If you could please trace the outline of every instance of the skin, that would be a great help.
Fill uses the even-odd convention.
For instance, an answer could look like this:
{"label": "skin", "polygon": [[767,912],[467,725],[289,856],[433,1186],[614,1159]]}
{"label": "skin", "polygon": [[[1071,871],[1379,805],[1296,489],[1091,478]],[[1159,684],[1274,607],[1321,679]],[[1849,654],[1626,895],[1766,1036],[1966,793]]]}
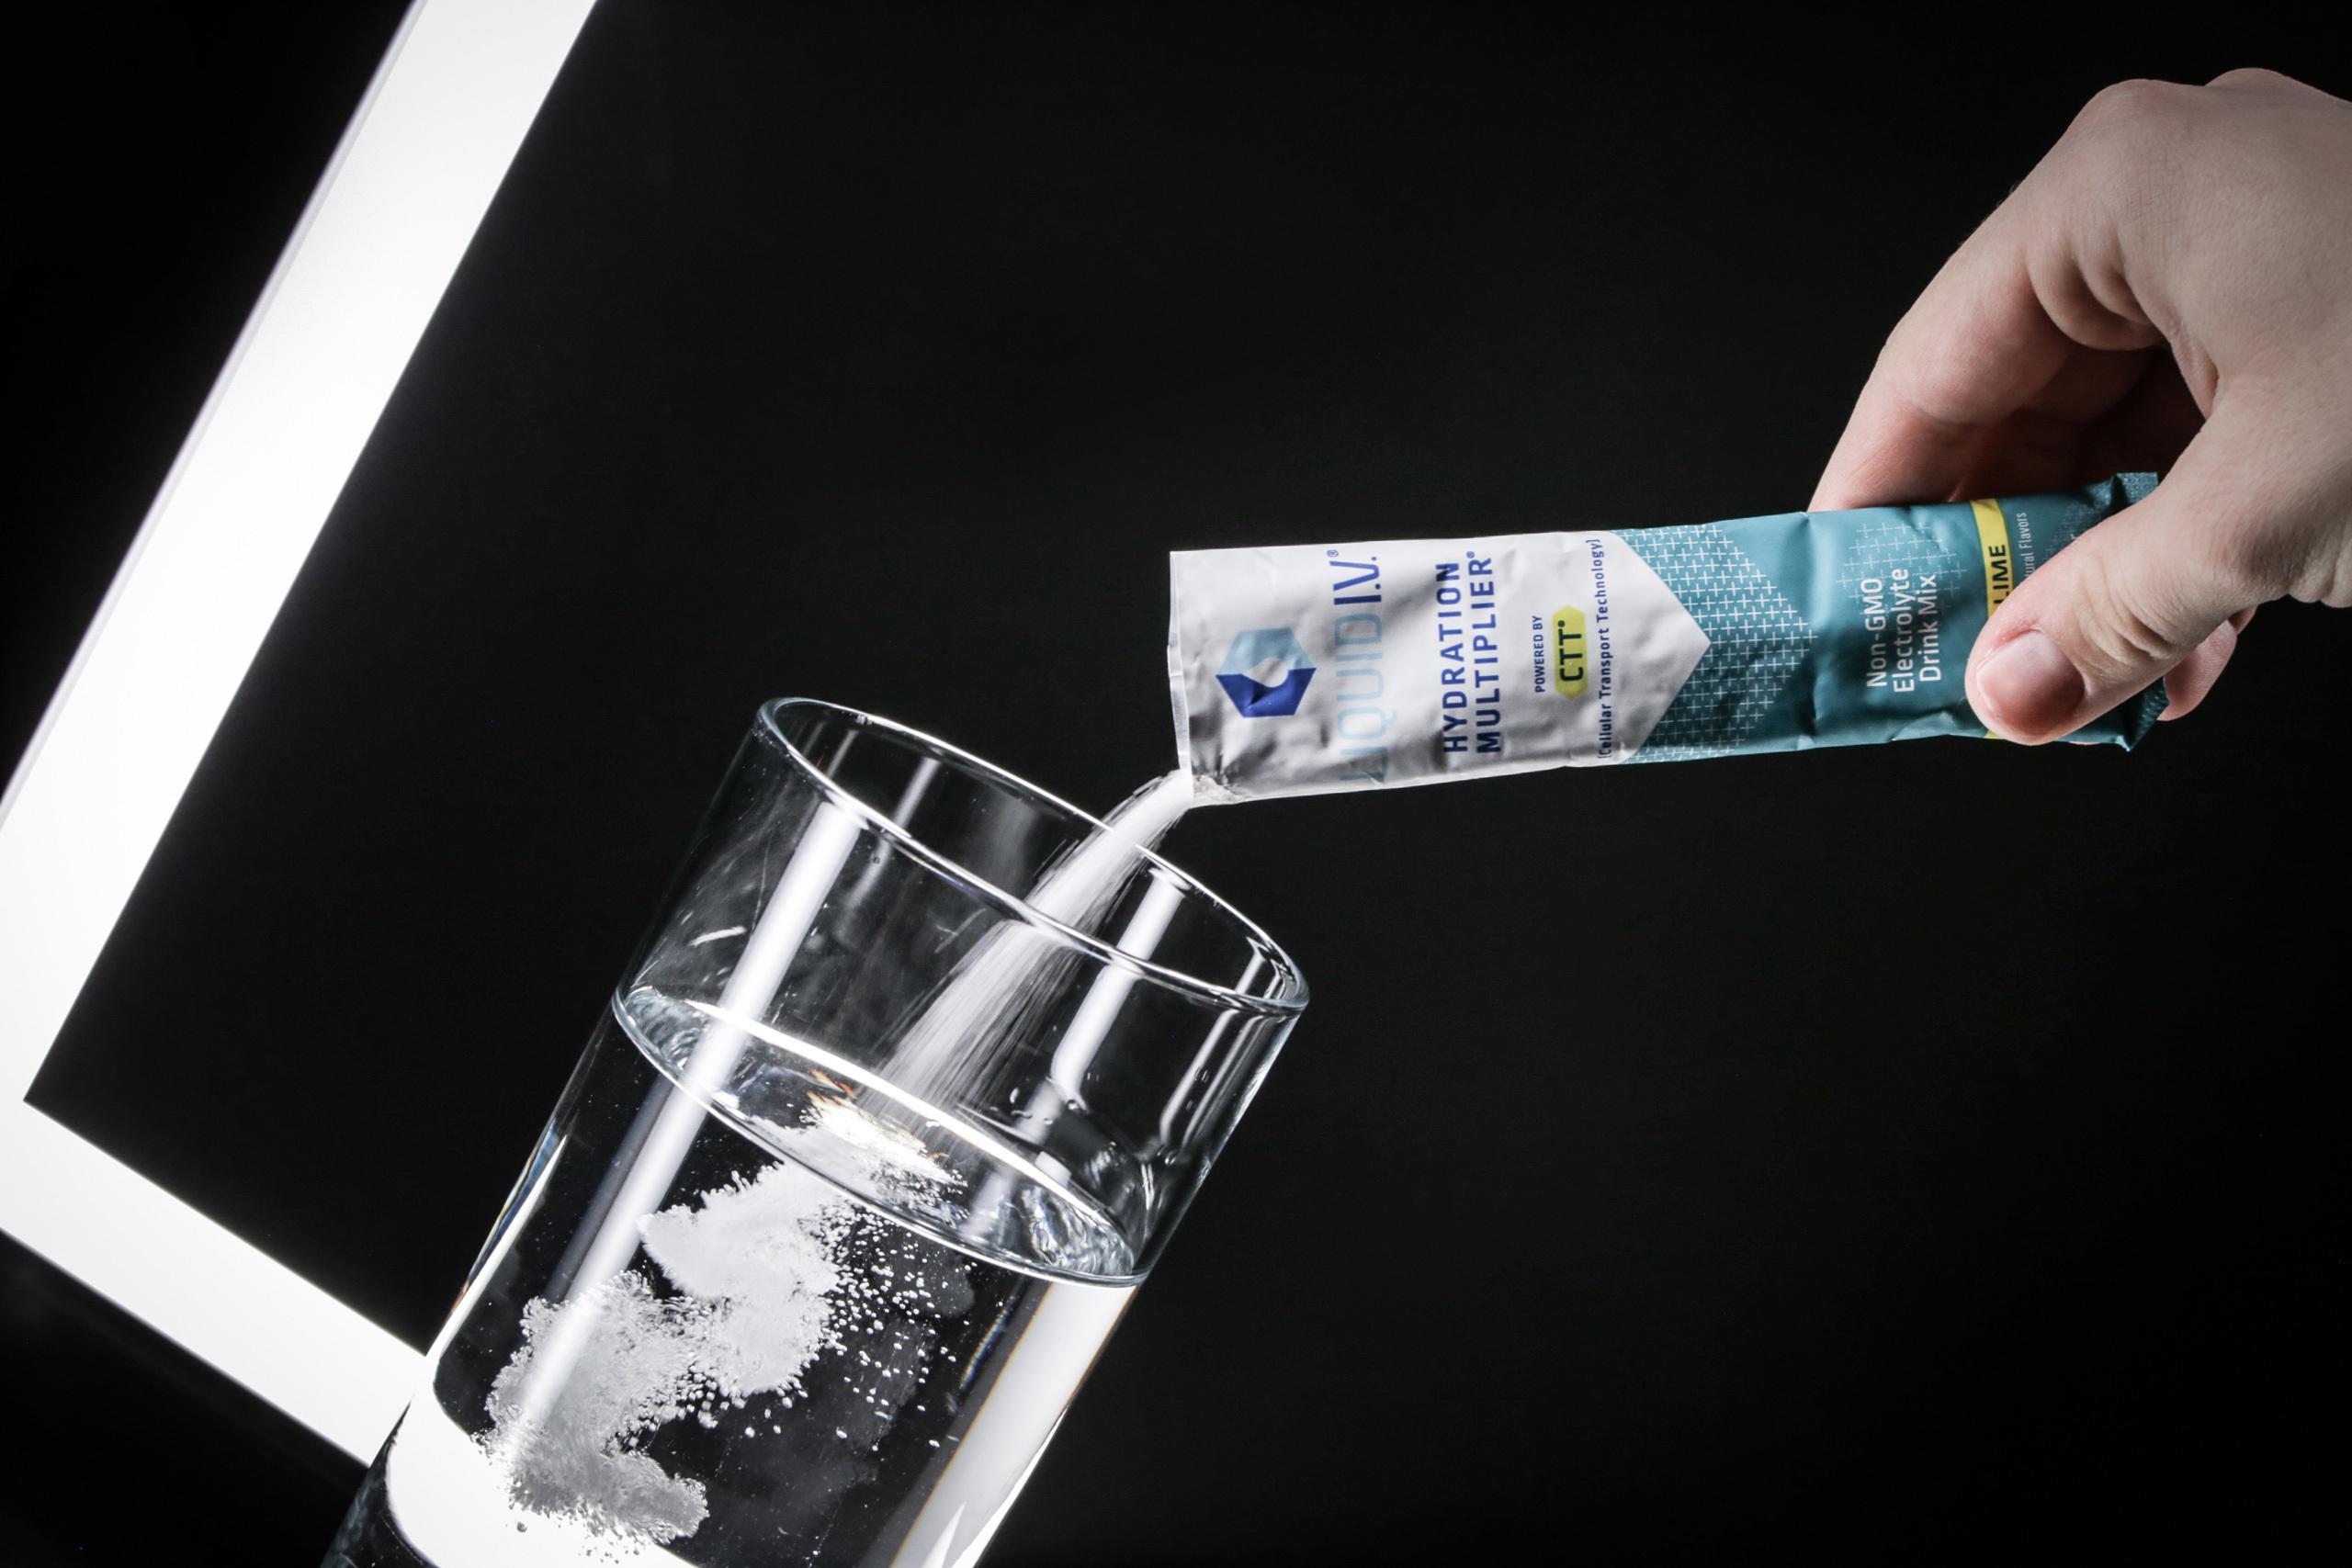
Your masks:
{"label": "skin", "polygon": [[2162,677],[2172,719],[2198,706],[2221,673],[2256,605],[2279,598],[2352,606],[2352,105],[2270,71],[2231,72],[2203,87],[2132,81],[2099,93],[2030,175],[1948,261],[1889,337],[1812,501],[1815,509],[1952,500],[2062,488],[2121,471],[2154,469],[2165,477],[2154,494],[2081,537],[2018,586],[1973,648],[1966,682],[1976,714],[2003,737],[2035,744],[2062,737]]}

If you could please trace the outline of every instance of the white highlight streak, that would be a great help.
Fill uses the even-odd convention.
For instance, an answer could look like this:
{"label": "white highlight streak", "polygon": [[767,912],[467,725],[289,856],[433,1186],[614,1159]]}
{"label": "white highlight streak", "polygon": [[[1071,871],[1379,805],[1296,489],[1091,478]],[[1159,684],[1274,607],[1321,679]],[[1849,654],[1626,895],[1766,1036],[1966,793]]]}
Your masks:
{"label": "white highlight streak", "polygon": [[[639,1221],[660,1207],[707,1114],[705,1109],[740,1058],[754,1026],[731,1027],[725,1023],[704,1032],[680,1075],[686,1092],[668,1095],[573,1278],[585,1289],[626,1269],[640,1243]],[[722,992],[721,1003],[753,1012],[764,1010],[780,985],[864,831],[862,818],[828,802],[816,808]],[[533,1426],[543,1420],[591,1343],[595,1318],[583,1313],[560,1319],[534,1351],[538,1371],[518,1396],[517,1420]]]}

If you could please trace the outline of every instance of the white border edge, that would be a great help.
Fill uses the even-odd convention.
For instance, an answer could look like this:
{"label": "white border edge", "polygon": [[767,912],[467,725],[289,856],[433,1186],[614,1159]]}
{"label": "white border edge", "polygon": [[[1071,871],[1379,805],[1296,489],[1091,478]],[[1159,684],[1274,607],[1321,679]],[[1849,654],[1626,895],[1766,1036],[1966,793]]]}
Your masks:
{"label": "white border edge", "polygon": [[362,1461],[371,1456],[413,1389],[422,1357],[357,1312],[26,1103],[25,1098],[571,47],[594,0],[418,0],[401,23],[0,801],[0,1228]]}

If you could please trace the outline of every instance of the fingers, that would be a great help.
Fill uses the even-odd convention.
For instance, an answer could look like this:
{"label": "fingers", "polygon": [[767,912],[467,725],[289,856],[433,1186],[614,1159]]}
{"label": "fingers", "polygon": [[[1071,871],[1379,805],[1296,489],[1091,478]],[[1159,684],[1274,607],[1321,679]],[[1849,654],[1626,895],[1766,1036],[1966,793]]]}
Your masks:
{"label": "fingers", "polygon": [[2023,247],[2018,198],[2015,194],[1947,263],[1889,337],[1810,502],[1814,510],[1951,499],[1960,488],[1986,434],[2025,406],[2058,375],[2073,347],[2036,299]]}
{"label": "fingers", "polygon": [[2046,490],[2111,474],[2138,471],[2170,472],[2204,423],[2205,415],[2168,353],[2153,351],[2145,372],[2127,395],[2086,427],[2073,469],[2053,483],[2028,486],[2007,478],[1975,489],[1971,494],[2011,493],[2028,489]]}
{"label": "fingers", "polygon": [[2128,394],[2147,367],[2141,353],[2165,341],[2125,277],[2120,221],[2139,209],[2127,198],[2136,181],[2125,175],[2162,152],[2146,125],[2177,120],[2179,89],[2144,83],[2120,85],[2094,99],[2045,159],[1949,260],[1889,337],[1815,491],[1815,509],[1962,499],[1973,475],[1995,474],[2020,434],[2026,438],[2023,458],[2071,437]]}
{"label": "fingers", "polygon": [[[2168,470],[2200,422],[2169,359],[2157,349],[2115,354],[2083,350],[2073,355],[2054,378],[2024,406],[1986,433],[1955,493],[1955,499],[2049,491],[2116,472]],[[2177,432],[2165,427],[2166,383],[2193,416],[2190,424]]]}
{"label": "fingers", "polygon": [[1973,653],[1966,682],[1970,701],[1990,730],[2030,744],[2059,739],[2165,676],[2175,717],[2200,703],[2232,654],[2245,607],[2281,592],[2272,573],[2294,555],[2293,540],[2309,533],[2291,499],[2262,485],[2259,466],[2244,461],[2247,416],[2217,413],[2216,420],[2186,452],[2179,466],[2151,497],[2087,533],[2029,576],[1996,615]]}
{"label": "fingers", "polygon": [[2250,607],[2231,616],[2165,677],[2167,705],[2158,716],[2161,720],[2171,720],[2186,716],[2206,698],[2236,649],[2240,635],[2256,615],[2256,608]]}
{"label": "fingers", "polygon": [[[2204,89],[2132,81],[2098,94],[2047,158],[1951,259],[1891,335],[1815,491],[1818,509],[2014,492],[2177,459],[2159,491],[2039,566],[1999,609],[1973,651],[1967,691],[1988,728],[2023,741],[2056,739],[2164,678],[2175,717],[2201,703],[2233,650],[2245,607],[2274,596],[2352,604],[2352,449],[2343,442],[2346,408],[2343,204],[2352,145],[2335,99],[2267,73],[2233,72]],[[2149,349],[2170,345],[2165,375]]]}
{"label": "fingers", "polygon": [[2210,693],[2237,647],[2238,631],[2235,616],[2222,625],[2164,677],[2167,702],[2158,718],[2168,721],[2183,717],[2194,710]]}

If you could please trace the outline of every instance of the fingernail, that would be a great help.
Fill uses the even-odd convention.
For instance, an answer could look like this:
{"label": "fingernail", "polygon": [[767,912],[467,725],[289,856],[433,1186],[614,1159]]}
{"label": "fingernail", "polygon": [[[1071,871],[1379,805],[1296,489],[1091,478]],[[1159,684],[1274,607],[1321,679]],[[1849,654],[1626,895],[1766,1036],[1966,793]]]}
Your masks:
{"label": "fingernail", "polygon": [[2081,676],[2056,643],[2036,629],[2023,633],[2004,645],[1976,672],[1973,683],[1978,716],[1996,733],[2038,736],[2064,726],[2083,705],[2086,688]]}

